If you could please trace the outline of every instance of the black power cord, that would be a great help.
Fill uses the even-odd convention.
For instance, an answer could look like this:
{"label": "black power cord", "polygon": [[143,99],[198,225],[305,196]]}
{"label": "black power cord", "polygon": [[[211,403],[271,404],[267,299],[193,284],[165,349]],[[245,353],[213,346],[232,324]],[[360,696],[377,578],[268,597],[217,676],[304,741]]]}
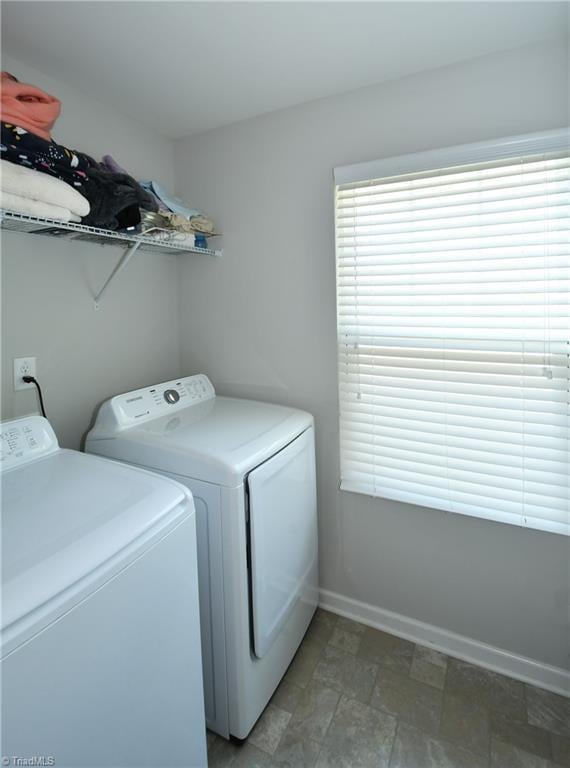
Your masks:
{"label": "black power cord", "polygon": [[36,379],[32,376],[23,376],[22,379],[25,383],[33,383],[37,389],[40,406],[41,412],[43,417],[47,418],[43,400],[42,391],[40,385]]}

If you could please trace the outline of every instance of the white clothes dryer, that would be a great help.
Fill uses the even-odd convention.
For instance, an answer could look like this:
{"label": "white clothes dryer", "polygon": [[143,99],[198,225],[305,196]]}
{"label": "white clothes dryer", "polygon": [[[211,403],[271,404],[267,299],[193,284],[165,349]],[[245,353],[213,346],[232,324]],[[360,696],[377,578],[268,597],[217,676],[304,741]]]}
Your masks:
{"label": "white clothes dryer", "polygon": [[198,560],[206,721],[209,728],[224,736],[245,739],[275,690],[299,646],[314,613],[318,599],[318,559],[314,434],[312,415],[296,409],[254,401],[217,396],[207,376],[197,375],[119,395],[102,405],[86,443],[86,450],[161,472],[187,486],[193,493],[197,519]]}
{"label": "white clothes dryer", "polygon": [[37,415],[0,424],[2,503],[1,737],[3,764],[55,765],[59,768],[134,768],[170,766],[203,768],[207,764],[201,664],[194,505],[187,488],[157,475],[76,451],[60,449],[50,423]]}

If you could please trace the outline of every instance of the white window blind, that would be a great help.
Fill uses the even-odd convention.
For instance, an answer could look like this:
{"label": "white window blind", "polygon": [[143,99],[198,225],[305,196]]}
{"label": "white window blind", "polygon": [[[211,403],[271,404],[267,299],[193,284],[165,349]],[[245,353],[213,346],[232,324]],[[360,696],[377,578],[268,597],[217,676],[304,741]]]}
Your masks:
{"label": "white window blind", "polygon": [[560,533],[569,534],[569,363],[570,356],[569,266],[570,165],[567,132],[562,131],[415,155],[336,170],[337,309],[340,410],[341,488],[347,490]]}

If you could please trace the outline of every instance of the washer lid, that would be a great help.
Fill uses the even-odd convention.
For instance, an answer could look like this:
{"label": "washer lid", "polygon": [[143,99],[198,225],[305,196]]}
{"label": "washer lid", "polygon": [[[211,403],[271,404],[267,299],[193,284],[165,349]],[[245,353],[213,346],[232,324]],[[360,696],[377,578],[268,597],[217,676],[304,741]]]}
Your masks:
{"label": "washer lid", "polygon": [[113,408],[113,400],[102,406],[93,429],[87,438],[87,450],[158,469],[232,487],[242,482],[245,474],[281,449],[312,425],[313,419],[309,413],[288,407],[242,399],[214,396],[203,401],[194,403],[168,415],[160,416],[128,428],[114,427],[106,409]]}
{"label": "washer lid", "polygon": [[7,640],[13,647],[14,634],[22,635],[18,627],[37,623],[37,614],[46,614],[46,606],[71,593],[76,594],[87,579],[100,572],[102,566],[132,550],[135,542],[138,549],[151,533],[162,533],[194,509],[189,492],[179,484],[148,472],[107,460],[73,451],[59,449],[44,457],[2,473],[2,584],[3,594],[2,621],[3,651]]}

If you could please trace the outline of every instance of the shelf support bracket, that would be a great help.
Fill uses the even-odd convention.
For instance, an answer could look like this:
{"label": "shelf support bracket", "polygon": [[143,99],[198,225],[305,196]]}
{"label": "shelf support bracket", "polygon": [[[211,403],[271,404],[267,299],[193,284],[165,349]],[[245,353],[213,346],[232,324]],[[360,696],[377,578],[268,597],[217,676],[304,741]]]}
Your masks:
{"label": "shelf support bracket", "polygon": [[100,302],[102,297],[114,279],[127,265],[141,244],[140,242],[135,242],[126,249],[113,270],[101,288],[95,296],[94,301],[96,310],[100,309]]}

